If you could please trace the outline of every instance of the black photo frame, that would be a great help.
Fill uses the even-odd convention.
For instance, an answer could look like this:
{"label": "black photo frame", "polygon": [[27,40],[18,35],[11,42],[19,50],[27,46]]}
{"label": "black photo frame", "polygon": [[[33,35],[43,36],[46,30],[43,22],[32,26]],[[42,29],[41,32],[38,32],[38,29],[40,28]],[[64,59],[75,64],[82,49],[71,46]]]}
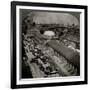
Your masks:
{"label": "black photo frame", "polygon": [[[11,87],[12,89],[17,88],[25,88],[40,87],[58,86],[73,85],[87,84],[88,81],[87,78],[88,80],[87,76],[88,78],[87,71],[87,53],[88,55],[87,50],[87,32],[88,34],[87,27],[87,6],[81,5],[74,5],[60,4],[44,3],[40,3],[30,2],[26,2],[12,1],[11,4]],[[47,8],[63,9],[67,9],[67,13],[69,8],[69,10],[72,9],[72,10],[76,9],[76,11],[81,10],[83,15],[80,22],[81,23],[81,20],[83,23],[82,22],[83,26],[82,28],[83,30],[83,36],[84,34],[83,40],[83,44],[81,44],[85,46],[82,46],[84,47],[79,49],[81,50],[83,49],[83,53],[82,53],[83,55],[80,54],[80,57],[83,57],[83,66],[84,66],[81,73],[84,75],[82,75],[83,79],[82,80],[78,80],[78,79],[74,81],[74,80],[67,81],[69,80],[69,79],[66,81],[57,81],[57,82],[55,81],[56,79],[52,82],[53,81],[49,82],[48,81],[43,83],[42,82],[40,83],[23,83],[17,84],[17,73],[18,69],[17,68],[18,65],[17,62],[18,64],[17,60],[18,58],[17,53],[19,53],[17,49],[18,48],[17,45],[18,44],[21,42],[17,42],[18,33],[17,32],[17,26],[19,26],[18,32],[22,32],[20,30],[21,25],[20,27],[20,23],[17,24],[17,18],[19,14],[17,14],[17,7],[20,6],[21,8],[25,6],[26,7],[37,7],[41,8],[44,7],[44,9]],[[46,10],[52,12],[51,9],[48,9]],[[81,32],[80,35],[81,36],[82,36]],[[21,58],[23,57],[19,58],[19,59],[23,59]],[[37,81],[37,80],[38,79],[34,80]],[[20,35],[19,38],[21,37]],[[39,10],[38,8],[37,10]],[[42,9],[41,11],[43,11]],[[73,12],[75,12],[74,10]],[[23,13],[25,13],[24,11]],[[81,28],[81,24],[80,25]],[[62,11],[63,13],[63,10]],[[82,20],[83,19],[83,22]],[[19,74],[20,76],[20,73]],[[20,78],[19,79],[20,81]]]}

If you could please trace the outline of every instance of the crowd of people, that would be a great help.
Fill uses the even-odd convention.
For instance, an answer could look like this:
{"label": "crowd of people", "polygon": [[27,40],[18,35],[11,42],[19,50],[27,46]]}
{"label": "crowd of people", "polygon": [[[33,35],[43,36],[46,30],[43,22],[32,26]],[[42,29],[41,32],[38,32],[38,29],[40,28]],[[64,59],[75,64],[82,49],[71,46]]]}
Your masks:
{"label": "crowd of people", "polygon": [[[48,75],[55,74],[59,73],[58,72],[50,63],[49,60],[50,58],[46,55],[45,55],[39,46],[39,45],[34,42],[34,38],[33,40],[30,36],[26,35],[23,34],[23,42],[24,48],[25,52],[24,50],[25,55],[24,60],[26,60],[26,61],[30,58],[31,58],[30,63],[34,63],[37,64],[37,65],[41,71],[43,71],[48,78]],[[28,53],[30,53],[31,51],[32,55],[33,56],[28,55]]]}
{"label": "crowd of people", "polygon": [[[24,32],[22,35],[22,53],[24,64],[26,64],[26,67],[27,65],[30,72],[30,67],[29,67],[27,62],[30,57],[31,59],[29,63],[32,63],[30,64],[34,63],[38,66],[41,71],[44,72],[47,77],[52,74],[58,74],[58,70],[54,67],[53,68],[53,64],[52,66],[50,62],[49,62],[51,58],[44,53],[43,54],[42,48],[39,47],[39,43],[37,42],[43,43],[42,37],[38,36],[41,34],[42,35],[44,34],[44,30],[41,30],[43,29],[47,30],[46,29],[45,27],[50,27],[49,29],[51,28],[54,33],[55,31],[55,36],[52,38],[54,39],[61,43],[61,42],[66,46],[69,48],[74,49],[72,50],[77,50],[75,49],[76,47],[76,43],[67,39],[67,36],[66,39],[65,40],[65,36],[66,36],[68,32],[69,31],[65,29],[64,31],[62,27],[60,30],[60,27],[56,29],[56,26],[54,26],[54,30],[52,26],[52,25],[45,26],[40,29],[40,28],[38,29],[35,27],[37,26],[34,22],[32,25],[32,29],[30,28],[29,27],[26,31],[26,29],[22,32]],[[45,37],[44,36],[45,40],[44,39],[45,43],[44,41],[45,45],[49,40]],[[34,36],[32,38],[31,32],[33,32],[32,35],[34,32]],[[71,36],[72,36],[74,35],[70,34],[71,32],[72,34],[71,29],[69,33]],[[29,23],[28,25],[30,25]],[[41,25],[39,26],[41,27]],[[55,38],[56,37],[58,38]]]}

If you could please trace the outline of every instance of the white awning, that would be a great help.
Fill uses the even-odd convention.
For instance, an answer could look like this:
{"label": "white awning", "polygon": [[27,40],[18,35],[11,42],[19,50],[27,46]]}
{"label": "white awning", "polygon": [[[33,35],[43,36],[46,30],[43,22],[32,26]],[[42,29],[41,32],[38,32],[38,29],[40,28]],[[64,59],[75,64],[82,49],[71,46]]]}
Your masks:
{"label": "white awning", "polygon": [[52,31],[45,31],[44,34],[46,36],[55,36],[55,33]]}

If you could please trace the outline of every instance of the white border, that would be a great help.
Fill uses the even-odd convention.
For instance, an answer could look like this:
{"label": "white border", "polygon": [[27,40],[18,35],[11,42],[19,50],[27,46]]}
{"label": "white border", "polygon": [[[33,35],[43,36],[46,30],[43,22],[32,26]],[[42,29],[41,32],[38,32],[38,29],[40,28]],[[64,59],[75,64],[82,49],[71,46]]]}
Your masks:
{"label": "white border", "polygon": [[[17,34],[16,39],[16,44],[17,42],[16,47],[16,52],[17,50],[16,58],[16,83],[17,85],[28,84],[46,83],[61,82],[65,82],[80,81],[84,81],[84,71],[85,73],[84,68],[84,9],[79,9],[65,8],[58,8],[44,7],[29,6],[16,6],[16,36]],[[70,11],[75,12],[81,12],[80,17],[80,56],[83,56],[81,57],[80,58],[80,76],[76,76],[64,77],[48,78],[40,78],[26,79],[21,79],[20,81],[19,77],[20,78],[19,74],[20,76],[20,69],[19,64],[20,66],[19,48],[20,48],[19,45],[20,41],[19,40],[19,34],[20,36],[19,32],[20,33],[19,27],[20,29],[19,24],[20,26],[20,20],[19,22],[20,18],[19,20],[20,16],[19,18],[20,14],[19,10],[21,9],[31,9],[35,10],[33,9],[38,10],[43,10],[58,11],[67,11],[72,12]]]}

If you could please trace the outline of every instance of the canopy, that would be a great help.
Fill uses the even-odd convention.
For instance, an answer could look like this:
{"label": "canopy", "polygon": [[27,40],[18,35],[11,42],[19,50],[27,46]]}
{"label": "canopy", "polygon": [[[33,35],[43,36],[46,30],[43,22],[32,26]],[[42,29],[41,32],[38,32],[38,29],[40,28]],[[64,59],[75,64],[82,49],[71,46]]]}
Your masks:
{"label": "canopy", "polygon": [[46,36],[55,36],[55,33],[52,31],[45,31],[44,34]]}
{"label": "canopy", "polygon": [[34,16],[33,17],[33,21],[37,24],[58,24],[71,25],[73,24],[78,25],[79,24],[79,20],[73,15],[69,13],[65,13],[59,12],[61,13],[57,12],[48,12],[38,11],[34,11],[33,10],[32,15],[31,14],[30,12],[28,15],[29,16]]}

